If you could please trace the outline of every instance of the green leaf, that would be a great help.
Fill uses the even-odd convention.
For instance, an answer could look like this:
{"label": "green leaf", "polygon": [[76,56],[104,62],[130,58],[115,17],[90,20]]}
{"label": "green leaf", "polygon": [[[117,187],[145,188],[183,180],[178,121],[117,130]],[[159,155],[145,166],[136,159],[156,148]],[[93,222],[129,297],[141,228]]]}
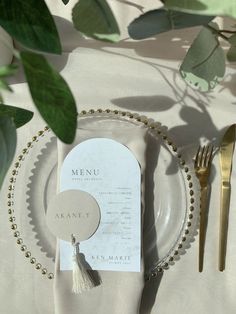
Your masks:
{"label": "green leaf", "polygon": [[18,66],[14,64],[9,64],[11,65],[1,66],[0,69],[0,78],[3,77],[11,76],[11,75],[15,74],[16,70],[17,70]]}
{"label": "green leaf", "polygon": [[29,122],[32,118],[34,113],[28,110],[16,107],[3,104],[0,104],[0,117],[3,116],[8,116],[13,118],[14,122],[16,128],[18,128]]}
{"label": "green leaf", "polygon": [[14,124],[11,118],[7,116],[0,116],[0,188],[1,188],[4,178],[10,166],[13,159],[15,153],[16,141],[16,129]]}
{"label": "green leaf", "polygon": [[192,44],[188,51],[182,64],[180,68],[180,73],[186,82],[194,88],[198,89],[204,92],[208,91],[214,88],[223,77],[225,72],[225,59],[223,50],[220,45],[217,36],[208,27],[204,27]]}
{"label": "green leaf", "polygon": [[65,5],[69,3],[69,0],[62,0],[62,1]]}
{"label": "green leaf", "polygon": [[112,42],[117,42],[119,39],[120,33],[118,25],[114,16],[109,6],[105,0],[80,0],[74,7],[72,11],[72,18],[75,28],[85,35],[92,38],[105,41]]}
{"label": "green leaf", "polygon": [[187,0],[189,1],[183,0],[166,0],[164,5],[168,8],[179,11],[192,13],[206,15],[211,15],[230,16],[236,18],[236,1],[234,0],[226,0],[222,1],[216,0]]}
{"label": "green leaf", "polygon": [[140,16],[133,21],[128,27],[129,34],[131,38],[136,39],[142,39],[154,36],[154,35],[174,29],[180,29],[184,28],[207,24],[215,17],[211,16],[203,16],[192,14],[185,13],[163,9],[156,9],[158,10],[153,10],[146,13]]}
{"label": "green leaf", "polygon": [[20,53],[26,77],[32,97],[37,108],[44,119],[58,137],[65,143],[72,143],[74,139],[77,123],[77,112],[74,98],[67,84],[58,72],[54,70],[43,56],[29,51],[24,51]]}
{"label": "green leaf", "polygon": [[227,53],[227,57],[228,61],[233,62],[235,62],[236,60],[236,34],[234,34],[228,39],[230,40],[228,40],[231,46],[230,47]]}
{"label": "green leaf", "polygon": [[20,42],[20,43],[29,48],[47,52],[61,54],[61,46],[59,36],[53,18],[44,1],[45,0],[29,0],[25,1],[19,0],[0,0],[0,25],[14,38]]}

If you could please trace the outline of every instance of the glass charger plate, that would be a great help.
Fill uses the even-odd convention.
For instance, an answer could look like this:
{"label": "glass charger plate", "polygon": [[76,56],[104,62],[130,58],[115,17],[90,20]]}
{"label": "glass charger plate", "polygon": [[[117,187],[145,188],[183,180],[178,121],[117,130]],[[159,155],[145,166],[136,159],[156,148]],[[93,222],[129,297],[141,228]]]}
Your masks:
{"label": "glass charger plate", "polygon": [[[93,137],[111,137],[121,142],[131,129],[140,131],[144,134],[145,146],[145,157],[146,163],[143,175],[143,192],[145,207],[143,230],[143,248],[145,263],[145,273],[147,277],[154,276],[159,272],[169,268],[190,245],[196,231],[197,214],[199,209],[196,179],[190,165],[186,163],[181,153],[170,138],[166,127],[157,122],[134,113],[121,112],[108,110],[91,110],[87,112],[83,111],[78,117],[78,135],[80,130],[89,130]],[[26,146],[15,164],[10,181],[8,197],[8,209],[12,228],[20,248],[30,262],[39,270],[50,279],[52,279],[56,246],[56,240],[47,227],[45,219],[45,214],[48,203],[57,190],[57,139],[47,127],[43,131],[39,131]]]}

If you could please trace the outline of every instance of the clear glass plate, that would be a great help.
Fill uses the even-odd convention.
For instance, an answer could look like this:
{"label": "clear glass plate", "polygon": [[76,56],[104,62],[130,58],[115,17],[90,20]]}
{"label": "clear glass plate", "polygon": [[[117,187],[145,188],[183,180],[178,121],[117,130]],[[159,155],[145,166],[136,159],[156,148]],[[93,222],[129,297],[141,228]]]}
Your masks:
{"label": "clear glass plate", "polygon": [[[135,114],[130,117],[130,114],[119,114],[112,112],[97,112],[81,115],[78,120],[78,135],[81,130],[89,130],[92,137],[111,137],[122,143],[130,130],[143,129],[145,137],[145,156],[146,164],[143,175],[143,189],[145,208],[143,231],[143,245],[146,273],[150,275],[158,270],[169,267],[187,248],[196,231],[196,226],[198,207],[198,194],[196,186],[196,180],[190,165],[186,165],[182,157],[170,139],[166,128],[157,123]],[[45,219],[45,214],[48,202],[57,192],[57,141],[52,132],[47,131],[33,138],[19,166],[14,186],[14,205],[17,227],[32,256],[39,260],[48,269],[53,271],[56,246],[56,240],[47,227]]]}

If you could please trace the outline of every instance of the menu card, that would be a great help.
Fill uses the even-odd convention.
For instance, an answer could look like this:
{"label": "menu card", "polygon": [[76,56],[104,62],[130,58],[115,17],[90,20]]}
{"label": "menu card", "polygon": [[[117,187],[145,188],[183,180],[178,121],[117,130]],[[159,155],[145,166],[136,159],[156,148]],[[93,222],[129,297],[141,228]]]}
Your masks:
{"label": "menu card", "polygon": [[[100,208],[101,216],[100,224],[97,230],[92,237],[87,240],[80,243],[80,251],[84,254],[87,264],[94,270],[124,271],[139,272],[141,259],[141,173],[140,166],[138,162],[131,151],[125,146],[116,141],[105,138],[93,138],[82,142],[72,149],[65,159],[62,166],[60,176],[60,192],[68,190],[73,190],[78,189],[90,193],[96,200]],[[73,249],[70,243],[60,239],[60,270],[68,270],[72,269],[72,265],[71,258]]]}

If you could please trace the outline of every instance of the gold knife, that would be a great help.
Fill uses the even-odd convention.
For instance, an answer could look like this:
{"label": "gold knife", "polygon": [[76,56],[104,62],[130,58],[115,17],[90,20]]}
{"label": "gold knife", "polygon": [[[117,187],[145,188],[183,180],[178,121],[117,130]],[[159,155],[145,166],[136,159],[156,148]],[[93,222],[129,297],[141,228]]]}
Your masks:
{"label": "gold knife", "polygon": [[221,180],[221,191],[220,214],[220,218],[219,241],[219,271],[223,271],[225,268],[226,249],[227,243],[228,221],[229,210],[231,189],[230,179],[231,177],[233,156],[235,143],[235,129],[236,125],[234,124],[228,128],[223,137],[220,147],[220,158]]}

